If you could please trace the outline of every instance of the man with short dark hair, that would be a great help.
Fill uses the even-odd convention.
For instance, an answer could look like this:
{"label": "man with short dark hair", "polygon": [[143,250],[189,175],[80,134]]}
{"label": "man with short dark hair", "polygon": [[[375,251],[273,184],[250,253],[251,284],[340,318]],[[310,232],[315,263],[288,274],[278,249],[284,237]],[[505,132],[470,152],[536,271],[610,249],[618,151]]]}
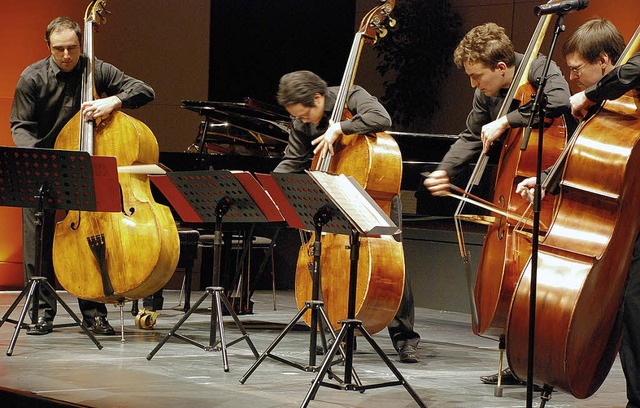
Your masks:
{"label": "man with short dark hair", "polygon": [[[17,147],[53,148],[58,135],[67,122],[80,110],[85,121],[103,117],[120,108],[137,108],[153,100],[155,96],[153,89],[142,81],[128,76],[114,66],[95,58],[94,67],[95,87],[97,94],[105,97],[81,103],[82,76],[87,59],[81,52],[82,33],[79,25],[68,17],[57,17],[47,27],[44,37],[51,55],[25,68],[17,83],[10,120],[13,139]],[[35,223],[35,209],[23,208],[23,254],[25,281],[37,275],[35,253],[36,232]],[[96,334],[113,335],[114,330],[107,320],[107,310],[104,304],[78,298],[79,306],[83,316],[83,323]],[[57,309],[56,300],[41,290],[38,320],[29,327],[27,334],[43,335],[51,332]],[[43,223],[44,227],[44,239],[42,251],[41,266],[43,276],[52,282],[54,277],[52,251],[55,222],[53,211],[45,211]]]}
{"label": "man with short dark hair", "polygon": [[[388,113],[378,100],[361,87],[354,84],[348,92],[346,103],[352,117],[332,124],[329,119],[335,106],[338,87],[328,87],[326,82],[313,72],[307,71],[296,71],[284,75],[279,82],[278,103],[285,107],[292,119],[292,126],[283,159],[274,171],[279,172],[302,172],[310,167],[315,153],[323,157],[329,152],[333,154],[333,145],[342,135],[357,134],[369,134],[387,130],[391,125],[391,119]],[[403,296],[396,316],[387,327],[394,347],[402,363],[414,363],[419,360],[418,347],[420,336],[414,329],[414,301],[408,277],[405,277]],[[401,201],[397,195],[392,201],[391,218],[401,229]]]}

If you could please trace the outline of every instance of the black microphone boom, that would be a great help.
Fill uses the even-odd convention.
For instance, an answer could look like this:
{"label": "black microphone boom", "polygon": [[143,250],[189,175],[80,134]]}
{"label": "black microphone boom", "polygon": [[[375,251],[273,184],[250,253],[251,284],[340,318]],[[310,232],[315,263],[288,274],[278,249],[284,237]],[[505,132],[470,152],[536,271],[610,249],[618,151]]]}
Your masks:
{"label": "black microphone boom", "polygon": [[559,2],[541,5],[534,8],[534,13],[539,16],[550,14],[565,14],[571,11],[577,11],[581,10],[585,8],[589,5],[589,0],[565,0]]}

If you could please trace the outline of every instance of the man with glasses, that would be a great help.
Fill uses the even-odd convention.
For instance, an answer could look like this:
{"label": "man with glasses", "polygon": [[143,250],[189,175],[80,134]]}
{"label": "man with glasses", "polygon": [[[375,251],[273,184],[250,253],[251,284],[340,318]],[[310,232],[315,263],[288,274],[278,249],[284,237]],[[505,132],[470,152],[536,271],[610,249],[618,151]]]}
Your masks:
{"label": "man with glasses", "polygon": [[326,82],[315,74],[309,71],[296,71],[286,74],[281,78],[277,97],[279,102],[290,114],[292,121],[292,129],[289,136],[283,159],[276,168],[274,172],[302,172],[310,167],[315,154],[319,153],[323,158],[327,152],[333,153],[333,144],[344,134],[363,134],[379,132],[388,129],[391,125],[391,118],[385,109],[376,99],[360,86],[354,85],[347,96],[347,106],[354,117],[335,123],[328,123],[333,110],[339,87],[328,87]]}
{"label": "man with glasses", "polygon": [[[389,129],[391,125],[391,118],[386,110],[377,99],[360,86],[355,85],[348,91],[346,104],[353,117],[334,123],[329,122],[334,108],[339,87],[328,87],[326,82],[314,73],[309,71],[296,71],[284,75],[280,80],[277,97],[278,103],[286,109],[292,118],[292,125],[283,159],[273,172],[302,172],[310,167],[315,154],[319,154],[322,159],[328,152],[334,154],[333,145],[342,135],[357,134],[371,134]],[[420,359],[417,349],[420,337],[414,330],[414,301],[408,277],[406,277],[402,299],[396,316],[387,327],[394,347],[402,363],[416,363]],[[401,229],[401,217],[402,213],[400,200],[397,195],[392,202],[391,218]]]}
{"label": "man with glasses", "polygon": [[[613,70],[617,61],[625,47],[625,41],[618,29],[608,20],[599,18],[590,20],[581,25],[568,39],[561,49],[570,72],[570,79],[577,87],[581,91],[571,97],[572,112],[575,117],[582,118],[581,110],[575,110],[576,99],[581,99],[584,105],[585,90],[596,85],[600,79]],[[532,196],[535,185],[535,177],[531,177],[524,180],[519,184],[517,192],[524,197],[528,194]],[[555,192],[555,187],[553,182],[549,187],[550,191]],[[542,173],[543,181],[546,176],[548,169]]]}
{"label": "man with glasses", "polygon": [[570,79],[581,91],[594,84],[607,73],[613,69],[625,45],[624,40],[617,28],[610,21],[603,19],[594,19],[588,21],[579,27],[569,38],[563,47],[562,52],[570,71]]}

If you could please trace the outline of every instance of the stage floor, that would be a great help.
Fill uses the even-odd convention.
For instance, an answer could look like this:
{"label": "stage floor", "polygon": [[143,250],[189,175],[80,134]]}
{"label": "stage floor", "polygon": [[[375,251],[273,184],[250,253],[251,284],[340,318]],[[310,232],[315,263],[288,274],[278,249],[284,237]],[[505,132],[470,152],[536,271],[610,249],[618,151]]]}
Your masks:
{"label": "stage floor", "polygon": [[[173,309],[179,302],[179,291],[165,291],[164,308],[153,331],[136,328],[128,303],[125,308],[124,343],[119,335],[96,337],[103,347],[101,351],[78,327],[58,328],[46,336],[29,336],[21,329],[12,356],[5,355],[16,325],[9,322],[0,327],[0,388],[0,407],[51,407],[82,406],[110,408],[207,407],[240,407],[263,408],[300,406],[316,374],[303,371],[269,358],[263,361],[242,385],[239,381],[255,361],[246,341],[242,341],[228,348],[230,371],[224,372],[221,352],[204,350],[176,338],[169,339],[150,360],[146,358],[185,313]],[[496,371],[498,362],[497,342],[472,335],[468,315],[418,308],[416,312],[416,330],[423,336],[420,345],[421,361],[415,364],[400,364],[385,330],[373,336],[423,402],[430,407],[526,407],[526,386],[504,386],[503,397],[494,397],[494,386],[481,384],[478,377]],[[271,292],[265,291],[254,294],[253,314],[240,315],[240,319],[259,353],[263,352],[297,312],[293,292],[278,292],[275,312]],[[360,393],[321,386],[309,407],[413,407],[418,405],[402,385],[393,385]],[[561,392],[554,392],[546,407],[624,407],[626,403],[624,378],[617,360],[606,381],[595,395],[583,401]],[[365,340],[359,338],[353,360],[354,367],[364,385],[397,379]],[[309,332],[306,325],[300,321],[283,339],[272,353],[304,365],[309,361]],[[184,323],[177,332],[208,345],[211,295]],[[4,314],[19,292],[0,292],[0,312]],[[224,317],[227,342],[238,338],[240,333],[229,316]],[[109,320],[118,332],[120,326],[119,308],[109,305]],[[78,312],[77,302],[65,292],[58,292],[74,311]],[[72,322],[60,306],[55,324]],[[343,367],[336,364],[333,371],[342,376]],[[193,292],[192,304],[204,293]],[[20,308],[12,313],[11,319],[18,320]],[[538,393],[534,393],[534,406],[539,406]],[[27,395],[39,398],[26,401]]]}

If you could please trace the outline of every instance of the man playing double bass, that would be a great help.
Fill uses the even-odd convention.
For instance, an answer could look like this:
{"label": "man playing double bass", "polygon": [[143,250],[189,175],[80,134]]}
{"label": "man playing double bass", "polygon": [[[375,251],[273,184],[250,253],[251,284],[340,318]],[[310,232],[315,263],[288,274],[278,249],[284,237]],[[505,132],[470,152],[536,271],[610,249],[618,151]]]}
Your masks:
{"label": "man playing double bass", "polygon": [[[45,38],[50,55],[26,68],[19,78],[15,92],[10,120],[13,140],[18,147],[53,148],[58,135],[67,122],[80,110],[86,120],[103,117],[120,108],[137,108],[153,100],[155,96],[153,89],[143,82],[126,75],[114,66],[96,59],[94,69],[97,95],[108,95],[103,98],[87,102],[80,107],[82,79],[86,58],[81,52],[82,33],[79,25],[67,17],[57,17],[46,27]],[[23,208],[23,256],[25,277],[26,281],[39,272],[34,270],[36,264],[35,253],[36,232],[35,223],[35,209]],[[107,320],[107,310],[104,304],[78,298],[79,306],[83,316],[83,324],[96,334],[113,335],[114,330]],[[29,327],[27,334],[47,334],[51,332],[57,307],[55,299],[41,290],[38,320]],[[53,271],[52,251],[55,222],[53,211],[44,211],[44,238],[41,263],[43,276],[52,281],[54,276]]]}
{"label": "man playing double bass", "polygon": [[[279,82],[278,101],[290,114],[293,122],[283,159],[273,172],[302,172],[311,166],[314,154],[326,155],[328,151],[333,153],[333,144],[344,134],[366,134],[384,131],[391,126],[390,116],[383,106],[371,95],[361,87],[354,85],[348,93],[347,104],[353,116],[351,119],[329,124],[329,118],[334,108],[338,87],[328,87],[326,82],[314,73],[309,71],[296,71],[284,75]],[[398,352],[400,361],[404,363],[415,363],[420,358],[417,349],[420,337],[414,330],[414,302],[408,278],[405,278],[405,285],[400,305],[395,317],[387,327],[394,347]],[[401,212],[399,196],[392,201],[391,218],[401,228],[400,220]]]}
{"label": "man playing double bass", "polygon": [[[487,154],[492,143],[500,138],[508,129],[525,127],[528,123],[530,114],[526,109],[515,109],[498,119],[497,116],[516,71],[523,60],[523,55],[515,52],[513,44],[506,34],[505,29],[494,23],[487,23],[471,29],[461,41],[454,52],[454,61],[457,67],[464,70],[469,77],[471,87],[475,89],[472,108],[466,120],[466,128],[445,155],[435,171],[429,174],[423,183],[434,196],[443,196],[448,193],[451,180],[461,173],[462,169],[482,152]],[[569,87],[557,65],[552,62],[549,69],[545,91],[547,98],[547,112],[550,117],[556,117],[569,112]],[[534,87],[547,59],[541,55],[533,61],[529,74],[528,80]]]}
{"label": "man playing double bass", "polygon": [[[624,48],[624,41],[622,36],[612,23],[607,20],[595,19],[585,23],[576,30],[564,45],[563,54],[571,72],[571,78],[581,90],[570,98],[573,115],[581,119],[588,115],[587,110],[605,100],[615,100],[632,89],[640,90],[640,53],[636,53],[624,64],[616,68],[614,66]],[[623,329],[620,357],[625,378],[628,402],[627,408],[640,408],[640,235],[635,241],[622,302],[622,323]],[[526,199],[531,199],[536,179],[532,177],[524,180],[518,185],[516,192]]]}
{"label": "man playing double bass", "polygon": [[[437,169],[428,175],[423,183],[434,196],[444,196],[448,193],[451,181],[462,172],[463,168],[481,153],[487,154],[492,143],[500,138],[508,129],[525,127],[528,123],[530,113],[524,109],[514,109],[501,117],[497,117],[516,72],[523,60],[523,55],[515,52],[513,44],[506,34],[505,29],[494,23],[487,23],[471,29],[461,41],[454,52],[454,61],[457,67],[464,70],[469,77],[471,87],[475,89],[472,108],[466,120],[466,128],[445,155]],[[556,63],[550,64],[545,91],[547,98],[547,112],[550,117],[557,117],[570,111],[569,99],[570,95],[569,87]],[[535,86],[546,61],[546,57],[540,55],[532,62],[528,77],[529,83]],[[520,384],[508,368],[502,371],[502,384]],[[498,380],[498,374],[480,377],[484,383],[495,384]]]}

